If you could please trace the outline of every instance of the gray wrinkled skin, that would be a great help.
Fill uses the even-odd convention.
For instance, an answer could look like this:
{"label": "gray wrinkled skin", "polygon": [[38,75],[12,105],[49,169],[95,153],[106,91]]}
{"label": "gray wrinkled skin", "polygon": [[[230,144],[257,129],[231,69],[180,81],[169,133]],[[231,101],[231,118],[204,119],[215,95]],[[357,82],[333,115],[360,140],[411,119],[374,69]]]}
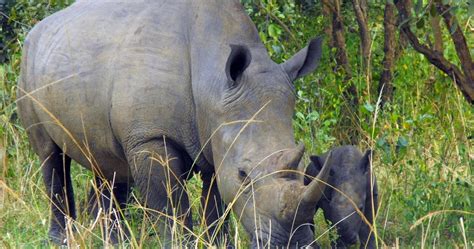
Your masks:
{"label": "gray wrinkled skin", "polygon": [[[332,149],[331,171],[329,178],[329,184],[343,192],[355,202],[355,207],[344,195],[329,187],[326,188],[324,195],[317,204],[317,208],[323,210],[325,218],[335,224],[340,221],[336,226],[340,238],[333,244],[333,248],[345,248],[356,243],[359,239],[360,244],[360,248],[376,248],[374,234],[370,233],[370,229],[360,216],[356,211],[356,207],[363,212],[369,222],[373,223],[372,203],[371,192],[373,196],[375,210],[377,210],[378,200],[377,186],[374,174],[373,193],[370,188],[370,166],[371,150],[367,151],[364,155],[354,146],[343,146]],[[310,176],[316,176],[327,157],[327,153],[319,156],[311,156],[311,161],[306,170],[306,174]],[[309,182],[311,177],[306,177],[304,182]]]}
{"label": "gray wrinkled skin", "polygon": [[[287,246],[292,247],[307,245],[313,240],[311,229],[303,224],[315,213],[314,206],[322,194],[317,184],[305,188],[302,176],[292,173],[273,173],[282,170],[297,170],[304,148],[296,146],[291,122],[295,103],[292,81],[313,71],[317,66],[321,51],[321,39],[316,39],[286,62],[278,65],[270,59],[253,24],[238,1],[196,0],[87,1],[83,0],[43,20],[32,29],[25,41],[18,95],[18,112],[32,146],[43,163],[44,181],[53,204],[49,236],[56,243],[64,243],[64,213],[75,219],[73,192],[70,173],[71,159],[94,172],[102,188],[90,194],[91,210],[96,210],[99,202],[106,207],[125,204],[131,185],[139,190],[147,207],[178,217],[188,228],[192,229],[188,197],[182,186],[193,171],[200,171],[203,179],[203,204],[209,199],[206,211],[206,222],[210,224],[220,217],[225,204],[231,205],[253,240],[253,245]],[[163,238],[170,238],[170,221],[163,218],[160,224]],[[106,182],[115,184],[113,189],[105,189]],[[109,205],[112,192],[118,201]],[[119,240],[112,235],[111,242]]]}

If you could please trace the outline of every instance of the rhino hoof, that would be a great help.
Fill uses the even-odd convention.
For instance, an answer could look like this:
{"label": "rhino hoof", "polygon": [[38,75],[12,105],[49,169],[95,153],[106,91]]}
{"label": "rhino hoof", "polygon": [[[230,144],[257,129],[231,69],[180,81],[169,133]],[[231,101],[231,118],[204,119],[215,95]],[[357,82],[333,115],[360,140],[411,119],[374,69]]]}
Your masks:
{"label": "rhino hoof", "polygon": [[67,246],[67,239],[64,233],[60,231],[55,229],[56,230],[50,230],[49,233],[49,241],[59,246]]}

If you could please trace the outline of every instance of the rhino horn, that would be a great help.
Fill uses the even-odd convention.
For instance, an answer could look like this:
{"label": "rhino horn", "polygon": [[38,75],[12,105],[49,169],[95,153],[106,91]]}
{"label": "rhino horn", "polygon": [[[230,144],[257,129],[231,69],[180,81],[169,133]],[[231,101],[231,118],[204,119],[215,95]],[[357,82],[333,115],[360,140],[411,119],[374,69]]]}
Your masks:
{"label": "rhino horn", "polygon": [[315,206],[322,196],[326,186],[326,182],[327,182],[332,164],[329,163],[333,152],[329,152],[322,168],[318,175],[306,186],[303,192],[301,201],[306,205],[311,206]]}
{"label": "rhino horn", "polygon": [[299,143],[297,147],[285,153],[285,160],[287,163],[287,165],[288,169],[293,170],[297,170],[298,166],[299,165],[304,153],[305,149],[305,147],[303,143]]}
{"label": "rhino horn", "polygon": [[305,148],[303,143],[299,143],[297,147],[284,151],[273,160],[277,160],[273,163],[274,167],[273,165],[275,171],[282,171],[279,175],[284,177],[295,174],[295,172],[289,172],[297,170],[303,172],[301,167],[300,166],[300,162],[304,154]]}

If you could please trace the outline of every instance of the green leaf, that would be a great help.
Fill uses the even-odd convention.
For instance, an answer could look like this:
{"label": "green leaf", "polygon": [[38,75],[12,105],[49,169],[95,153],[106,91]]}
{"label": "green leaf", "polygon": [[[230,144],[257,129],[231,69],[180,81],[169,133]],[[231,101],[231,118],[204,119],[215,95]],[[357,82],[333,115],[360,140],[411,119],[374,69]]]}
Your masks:
{"label": "green leaf", "polygon": [[450,26],[450,32],[451,34],[455,33],[458,27],[457,21],[454,21],[452,24],[451,28]]}
{"label": "green leaf", "polygon": [[260,39],[261,39],[264,44],[268,43],[267,42],[267,35],[263,32],[259,32]]}
{"label": "green leaf", "polygon": [[420,18],[416,24],[416,26],[418,29],[422,29],[424,27],[425,23],[423,17],[421,20]]}
{"label": "green leaf", "polygon": [[302,90],[298,90],[297,92],[297,96],[299,97],[303,97],[304,96],[304,92]]}
{"label": "green leaf", "polygon": [[398,139],[397,143],[397,147],[401,148],[405,148],[408,147],[409,142],[408,142],[407,138],[403,137],[405,136],[400,136]]}
{"label": "green leaf", "polygon": [[376,141],[376,145],[380,148],[384,148],[384,147],[387,143],[387,142],[385,138],[386,137],[382,137],[380,138]]}
{"label": "green leaf", "polygon": [[420,115],[418,119],[420,120],[418,121],[423,121],[432,119],[433,117],[432,115],[428,114],[424,114]]}
{"label": "green leaf", "polygon": [[369,103],[365,103],[364,106],[364,107],[368,112],[373,113],[375,111],[375,107]]}
{"label": "green leaf", "polygon": [[423,7],[423,0],[419,0],[416,2],[415,9],[415,13],[418,15],[421,11]]}
{"label": "green leaf", "polygon": [[270,24],[268,28],[268,30],[269,36],[275,39],[278,39],[282,31],[281,30],[278,26],[274,24]]}
{"label": "green leaf", "polygon": [[436,5],[432,4],[430,10],[430,15],[431,17],[435,17],[437,15],[437,11],[435,6]]}
{"label": "green leaf", "polygon": [[316,111],[314,111],[310,113],[307,118],[310,121],[314,121],[318,120],[320,116],[318,112]]}
{"label": "green leaf", "polygon": [[304,114],[300,112],[296,112],[296,117],[297,117],[301,120],[305,120],[305,118]]}
{"label": "green leaf", "polygon": [[283,51],[281,47],[277,45],[272,45],[272,47],[273,51],[277,54],[281,54]]}
{"label": "green leaf", "polygon": [[468,16],[474,16],[474,0],[470,0],[468,4]]}

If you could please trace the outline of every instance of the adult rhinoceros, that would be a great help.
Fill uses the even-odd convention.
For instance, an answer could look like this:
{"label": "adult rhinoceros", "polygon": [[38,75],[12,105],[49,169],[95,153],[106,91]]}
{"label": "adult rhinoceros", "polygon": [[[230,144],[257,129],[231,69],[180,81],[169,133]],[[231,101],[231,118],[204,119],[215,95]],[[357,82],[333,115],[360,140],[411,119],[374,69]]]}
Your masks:
{"label": "adult rhinoceros", "polygon": [[[237,0],[174,0],[104,1],[80,1],[38,23],[31,31],[25,41],[19,90],[18,112],[34,149],[43,163],[44,180],[52,201],[52,215],[49,234],[52,240],[60,243],[65,237],[65,214],[73,218],[75,214],[70,172],[71,159],[92,170],[98,178],[114,182],[114,190],[119,203],[123,203],[128,184],[133,184],[139,191],[147,207],[175,217],[188,227],[192,227],[188,200],[183,185],[194,163],[203,176],[203,198],[210,200],[206,210],[207,223],[211,224],[220,216],[221,200],[231,206],[252,238],[252,245],[291,246],[309,245],[314,238],[310,227],[304,225],[312,219],[323,188],[317,180],[308,186],[303,185],[303,178],[294,172],[273,174],[278,171],[301,170],[298,166],[304,151],[303,146],[296,146],[292,126],[292,118],[295,102],[292,81],[313,71],[317,66],[321,51],[321,41],[317,38],[285,63],[277,64],[270,59],[253,24]],[[170,220],[162,217],[163,236],[170,236]],[[325,179],[328,171],[323,170],[319,178]],[[211,182],[216,175],[217,186]]]}

